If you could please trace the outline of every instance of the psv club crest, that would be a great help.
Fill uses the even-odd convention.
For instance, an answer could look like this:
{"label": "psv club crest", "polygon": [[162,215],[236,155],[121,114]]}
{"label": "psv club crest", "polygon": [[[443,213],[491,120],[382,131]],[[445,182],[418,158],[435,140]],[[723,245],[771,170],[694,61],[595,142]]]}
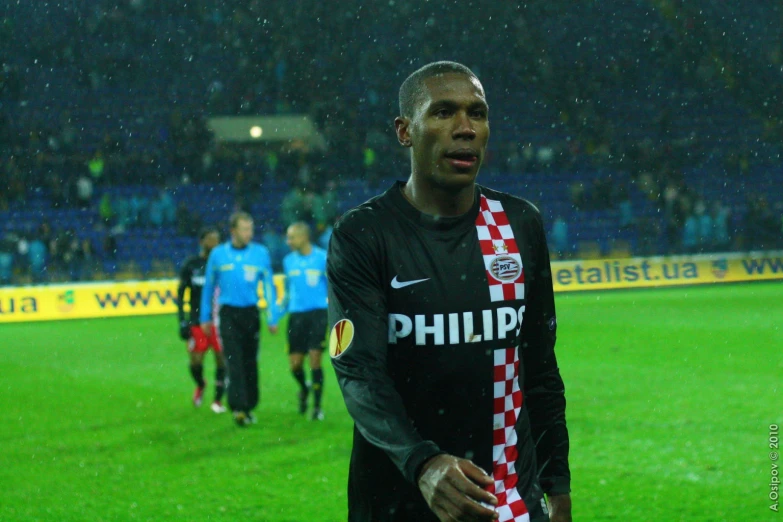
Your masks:
{"label": "psv club crest", "polygon": [[506,282],[515,281],[520,275],[522,270],[522,266],[515,258],[508,255],[499,255],[492,260],[489,267],[489,271],[494,278],[502,282]]}

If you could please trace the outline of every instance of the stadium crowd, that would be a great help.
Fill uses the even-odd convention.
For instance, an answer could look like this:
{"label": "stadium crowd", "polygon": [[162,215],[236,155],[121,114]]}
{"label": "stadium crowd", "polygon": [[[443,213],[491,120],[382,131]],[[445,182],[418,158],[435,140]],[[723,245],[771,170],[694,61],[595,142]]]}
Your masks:
{"label": "stadium crowd", "polygon": [[[493,135],[482,181],[548,179],[565,191],[568,209],[551,212],[550,233],[554,251],[564,258],[577,255],[581,221],[610,222],[604,234],[609,238],[617,230],[630,231],[633,254],[680,253],[783,247],[783,198],[753,186],[783,182],[779,166],[780,114],[755,102],[769,98],[770,81],[759,81],[762,59],[739,54],[709,32],[698,41],[691,30],[702,15],[677,1],[644,7],[634,3],[609,14],[618,22],[601,40],[588,23],[608,14],[602,6],[578,7],[556,27],[559,2],[495,3],[480,14],[456,11],[445,21],[424,5],[405,0],[368,8],[356,0],[341,3],[340,10],[319,2],[276,3],[203,0],[181,4],[136,0],[125,2],[78,2],[55,8],[31,3],[6,16],[0,34],[4,50],[0,58],[0,213],[6,216],[0,243],[0,282],[15,282],[89,278],[117,256],[117,242],[136,231],[163,229],[178,237],[191,237],[216,214],[233,209],[255,210],[276,198],[258,219],[277,268],[286,250],[281,233],[293,220],[310,221],[325,245],[332,222],[355,199],[347,197],[356,179],[371,193],[385,187],[387,179],[405,177],[405,159],[389,127],[397,111],[395,85],[419,63],[456,56],[493,82]],[[310,114],[326,141],[325,151],[296,146],[237,149],[215,141],[206,124],[209,115]],[[227,193],[231,208],[206,208],[188,201],[187,187],[204,185]],[[44,23],[53,23],[53,31],[20,47],[11,34]],[[40,68],[68,72],[76,82],[41,86]],[[48,211],[80,209],[79,221],[68,225],[49,219]],[[757,40],[763,55],[779,61],[783,53],[779,42]],[[14,221],[13,212],[35,207],[42,208],[38,220]],[[546,210],[557,195],[520,192]],[[644,35],[641,44],[613,45],[635,33]],[[481,46],[471,45],[476,34],[499,34]],[[328,27],[329,45],[309,34]],[[442,42],[443,32],[462,35],[455,42]],[[716,31],[717,24],[704,24],[702,31]],[[685,13],[684,23],[671,12]]]}

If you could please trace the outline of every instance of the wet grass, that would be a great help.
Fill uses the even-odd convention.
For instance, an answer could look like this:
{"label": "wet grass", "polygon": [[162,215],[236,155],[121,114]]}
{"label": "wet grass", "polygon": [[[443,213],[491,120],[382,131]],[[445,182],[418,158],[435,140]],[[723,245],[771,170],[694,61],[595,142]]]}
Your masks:
{"label": "wet grass", "polygon": [[[262,400],[258,424],[244,431],[234,427],[227,416],[191,407],[186,355],[173,317],[145,317],[52,323],[3,325],[0,352],[0,521],[249,520],[284,522],[345,520],[347,471],[353,425],[344,409],[330,367],[326,369],[325,421],[316,424],[295,414],[294,384],[288,373],[283,337],[264,336],[262,352]],[[783,285],[774,283],[674,289],[558,295],[559,359],[567,389],[575,521],[687,520],[691,521],[770,520],[768,425],[783,422],[783,402],[778,388],[783,376]]]}

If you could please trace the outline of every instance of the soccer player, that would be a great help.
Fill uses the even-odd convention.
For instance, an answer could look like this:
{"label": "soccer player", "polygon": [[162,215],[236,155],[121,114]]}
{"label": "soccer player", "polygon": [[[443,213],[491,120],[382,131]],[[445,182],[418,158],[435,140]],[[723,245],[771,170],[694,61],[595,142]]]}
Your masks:
{"label": "soccer player", "polygon": [[201,301],[200,318],[202,330],[209,337],[213,329],[211,294],[218,287],[218,331],[226,357],[229,371],[228,402],[236,425],[244,427],[256,422],[252,412],[258,404],[260,396],[258,377],[258,358],[260,334],[259,301],[259,281],[263,282],[268,314],[268,330],[274,335],[277,331],[277,316],[276,295],[272,279],[271,259],[266,247],[252,242],[253,232],[253,221],[251,216],[244,212],[235,212],[230,219],[230,240],[214,248],[208,258],[205,281]]}
{"label": "soccer player", "polygon": [[312,420],[323,420],[321,405],[323,378],[321,362],[327,325],[326,251],[312,244],[310,227],[305,222],[295,222],[287,228],[287,243],[292,251],[283,259],[283,270],[286,276],[286,308],[290,312],[288,328],[289,354],[290,369],[300,388],[298,393],[299,413],[304,415],[307,410],[308,392],[303,365],[305,354],[309,354],[314,404]]}
{"label": "soccer player", "polygon": [[453,62],[436,62],[417,70],[403,82],[399,93],[400,115],[394,122],[399,143],[410,150],[411,177],[342,216],[335,227],[328,255],[330,353],[346,406],[355,423],[348,491],[349,521],[436,520],[571,521],[570,478],[564,388],[555,357],[556,319],[548,250],[541,215],[529,201],[475,184],[479,168],[486,153],[489,134],[488,106],[482,84],[469,68]]}
{"label": "soccer player", "polygon": [[[193,395],[193,404],[197,407],[201,406],[206,384],[203,375],[203,365],[204,355],[211,347],[214,351],[216,363],[215,378],[215,396],[210,408],[217,414],[227,411],[222,404],[226,371],[226,366],[220,343],[215,331],[209,336],[205,335],[199,323],[202,288],[204,284],[207,259],[211,251],[220,241],[220,233],[215,228],[203,228],[199,234],[200,253],[186,259],[181,267],[177,296],[178,313],[180,337],[187,342],[187,346],[190,357],[190,372],[196,384],[196,388]],[[185,289],[189,289],[189,303],[190,311],[188,317],[185,316],[184,307]]]}

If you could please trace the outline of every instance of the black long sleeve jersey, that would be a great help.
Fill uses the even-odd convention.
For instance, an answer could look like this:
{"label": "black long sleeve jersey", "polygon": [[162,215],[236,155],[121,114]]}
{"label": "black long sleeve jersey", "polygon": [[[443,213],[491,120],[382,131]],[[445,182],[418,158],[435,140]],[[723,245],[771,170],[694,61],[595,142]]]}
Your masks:
{"label": "black long sleeve jersey", "polygon": [[[178,317],[180,322],[187,320],[193,325],[199,325],[200,321],[200,311],[201,295],[205,279],[206,267],[207,259],[199,255],[194,255],[187,258],[183,263],[180,272],[177,296],[178,310]],[[184,304],[184,296],[186,288],[190,288],[190,295],[189,300],[190,310],[188,318],[185,317]]]}
{"label": "black long sleeve jersey", "polygon": [[534,511],[540,513],[543,495],[570,492],[564,387],[555,358],[556,320],[549,258],[540,212],[526,200],[478,186],[472,211],[458,218],[435,218],[417,211],[403,196],[400,181],[383,194],[346,213],[335,226],[328,255],[330,354],[347,407],[356,424],[349,476],[349,521],[436,520],[414,482],[425,460],[441,452],[470,459],[496,479],[489,491],[498,496],[500,521],[526,521]]}

